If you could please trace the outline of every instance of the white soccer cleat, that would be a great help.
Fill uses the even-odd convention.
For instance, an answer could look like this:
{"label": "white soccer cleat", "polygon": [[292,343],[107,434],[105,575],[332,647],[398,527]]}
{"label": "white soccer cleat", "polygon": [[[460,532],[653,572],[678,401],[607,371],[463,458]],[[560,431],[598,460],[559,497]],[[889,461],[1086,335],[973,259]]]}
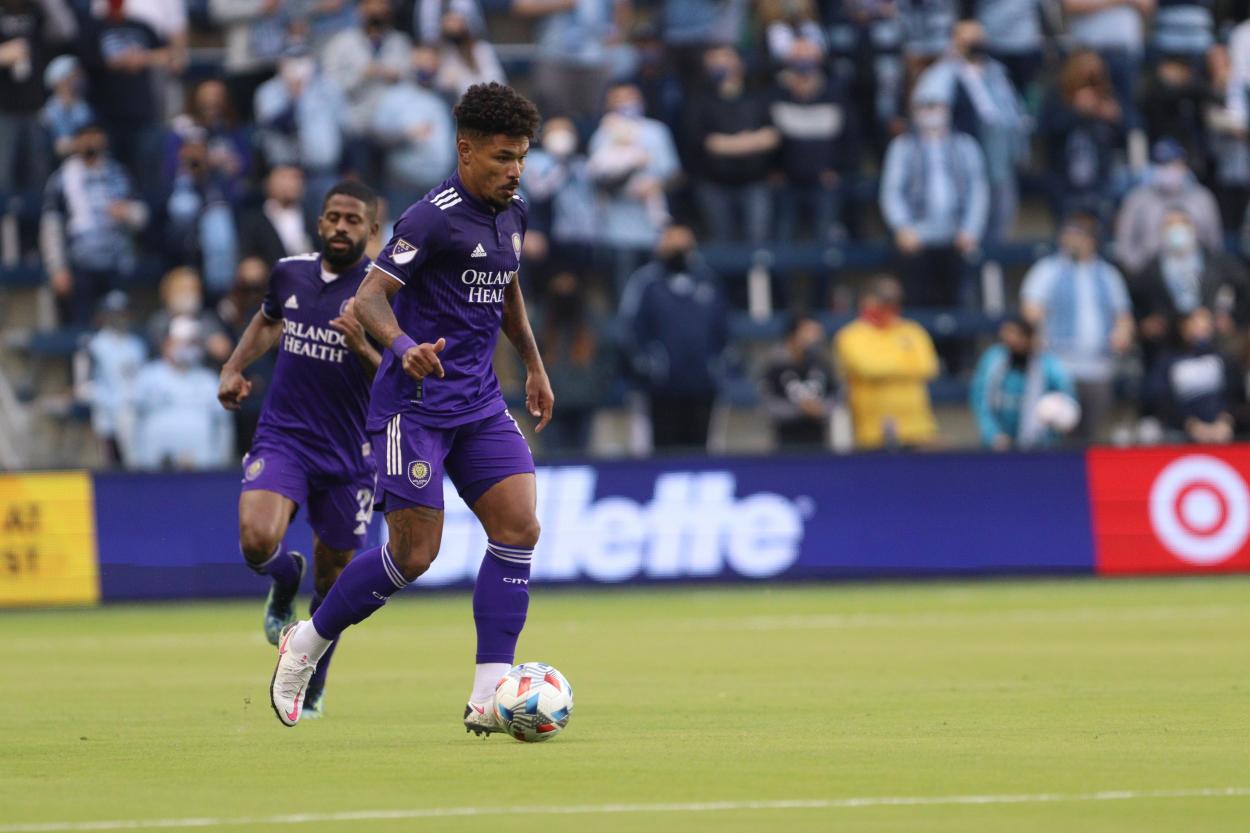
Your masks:
{"label": "white soccer cleat", "polygon": [[493,701],[487,700],[480,703],[475,703],[471,701],[466,704],[463,721],[467,732],[472,732],[479,736],[483,736],[493,733],[505,731],[496,718]]}
{"label": "white soccer cleat", "polygon": [[292,727],[299,721],[307,686],[316,668],[316,662],[311,662],[307,654],[297,654],[289,649],[291,638],[300,626],[311,626],[310,622],[301,621],[289,625],[282,630],[279,645],[278,659],[271,683],[271,704],[277,717],[285,726]]}

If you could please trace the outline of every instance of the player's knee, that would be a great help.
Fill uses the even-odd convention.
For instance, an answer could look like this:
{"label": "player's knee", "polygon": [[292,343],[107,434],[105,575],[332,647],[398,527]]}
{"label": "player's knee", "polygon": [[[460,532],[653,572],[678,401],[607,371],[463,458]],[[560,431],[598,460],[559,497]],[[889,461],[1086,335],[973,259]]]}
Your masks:
{"label": "player's knee", "polygon": [[407,582],[413,581],[425,573],[432,564],[438,554],[438,548],[425,543],[415,543],[404,546],[391,546],[390,551],[391,557]]}
{"label": "player's knee", "polygon": [[244,519],[240,527],[240,546],[246,560],[253,564],[260,564],[268,560],[273,554],[279,542],[280,531],[268,525]]}
{"label": "player's knee", "polygon": [[531,548],[535,547],[540,537],[541,528],[537,516],[531,515],[506,525],[504,529],[500,531],[496,540],[502,543],[518,547]]}

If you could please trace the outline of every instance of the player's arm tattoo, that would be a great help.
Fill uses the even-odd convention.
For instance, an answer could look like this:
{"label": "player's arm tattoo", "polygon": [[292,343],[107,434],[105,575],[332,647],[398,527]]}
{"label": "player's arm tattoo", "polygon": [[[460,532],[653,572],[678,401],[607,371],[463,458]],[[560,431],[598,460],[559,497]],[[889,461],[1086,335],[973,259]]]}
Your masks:
{"label": "player's arm tattoo", "polygon": [[234,350],[222,369],[241,373],[257,359],[265,354],[277,344],[281,336],[283,325],[282,320],[269,319],[259,310],[253,317]]}
{"label": "player's arm tattoo", "polygon": [[517,351],[528,372],[545,371],[540,354],[527,315],[525,305],[518,278],[514,278],[505,290],[502,324],[502,330]]}
{"label": "player's arm tattoo", "polygon": [[368,273],[357,291],[355,307],[356,315],[368,334],[384,348],[389,348],[396,338],[404,334],[398,323],[391,306],[391,299],[401,287],[400,282],[374,267]]}

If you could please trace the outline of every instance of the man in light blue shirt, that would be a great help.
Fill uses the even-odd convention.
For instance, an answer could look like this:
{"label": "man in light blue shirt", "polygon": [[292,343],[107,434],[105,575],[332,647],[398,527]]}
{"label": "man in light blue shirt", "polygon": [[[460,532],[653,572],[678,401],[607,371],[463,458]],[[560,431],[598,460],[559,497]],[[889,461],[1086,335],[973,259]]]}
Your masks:
{"label": "man in light blue shirt", "polygon": [[1134,325],[1128,291],[1120,272],[1098,254],[1098,219],[1088,212],[1075,212],[1064,220],[1059,237],[1059,251],[1036,262],[1026,276],[1021,292],[1022,314],[1042,331],[1046,347],[1058,356],[1075,381],[1083,415],[1076,434],[1088,442],[1100,438],[1113,403],[1113,386],[1117,359],[1133,347]]}
{"label": "man in light blue shirt", "polygon": [[511,11],[515,16],[536,21],[536,34],[534,79],[544,111],[563,114],[575,118],[590,116],[598,112],[603,93],[610,79],[624,71],[626,56],[623,50],[613,45],[620,35],[617,24],[621,11],[629,8],[631,0],[512,0]]}
{"label": "man in light blue shirt", "polygon": [[950,130],[950,110],[940,94],[919,88],[913,100],[913,129],[893,139],[886,152],[879,194],[881,209],[902,260],[901,266],[908,297],[916,305],[949,306],[957,304],[966,259],[978,249],[986,227],[989,207],[989,190],[983,156],[975,138]]}
{"label": "man in light blue shirt", "polygon": [[[427,70],[414,79],[408,78],[386,89],[377,99],[370,127],[371,136],[384,153],[385,186],[388,203],[395,208],[412,204],[447,177],[454,165],[454,129],[450,108],[446,101],[428,87],[433,79]],[[419,47],[414,53],[414,61],[425,67],[437,62],[437,53],[427,47]]]}

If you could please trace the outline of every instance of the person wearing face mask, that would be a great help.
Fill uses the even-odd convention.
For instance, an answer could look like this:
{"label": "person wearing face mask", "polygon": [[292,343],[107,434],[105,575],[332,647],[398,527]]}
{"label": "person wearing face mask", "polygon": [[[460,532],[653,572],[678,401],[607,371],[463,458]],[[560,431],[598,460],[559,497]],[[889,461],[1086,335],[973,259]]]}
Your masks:
{"label": "person wearing face mask", "polygon": [[782,449],[812,449],[828,447],[829,422],[836,385],[833,372],[826,357],[826,334],[820,323],[809,315],[797,313],[790,322],[784,343],[778,346],[765,368],[760,381],[760,388],[762,404],[772,423],[775,442]]}
{"label": "person wearing face mask", "polygon": [[1250,322],[1250,278],[1240,261],[1219,249],[1208,249],[1202,245],[1192,220],[1183,210],[1170,210],[1165,215],[1160,229],[1161,247],[1159,254],[1145,269],[1133,286],[1134,303],[1143,345],[1143,357],[1148,370],[1153,367],[1160,351],[1168,346],[1180,320],[1199,307],[1204,307],[1212,315],[1218,340],[1227,348],[1233,348],[1231,342]]}
{"label": "person wearing face mask", "polygon": [[1182,209],[1192,220],[1202,245],[1213,250],[1221,247],[1223,242],[1222,225],[1218,205],[1212,193],[1196,179],[1189,167],[1183,146],[1171,139],[1160,139],[1152,149],[1153,166],[1146,180],[1128,192],[1115,219],[1114,256],[1130,276],[1138,276],[1150,261],[1158,255],[1161,243],[1159,233],[1164,215],[1171,209]]}
{"label": "person wearing face mask", "polygon": [[379,102],[386,91],[410,75],[412,68],[412,42],[408,35],[394,28],[390,0],[361,0],[357,8],[360,23],[331,37],[320,51],[320,60],[326,74],[339,88],[347,98],[347,130],[349,137],[366,141],[377,117],[397,114],[379,112]]}
{"label": "person wearing face mask", "polygon": [[786,241],[797,239],[801,217],[810,218],[812,236],[820,241],[841,237],[840,218],[844,177],[855,172],[859,158],[859,134],[856,113],[845,84],[829,75],[822,63],[820,46],[801,39],[793,45],[788,62],[778,75],[770,106],[771,119],[782,137],[776,161],[786,184],[778,199],[777,238]]}
{"label": "person wearing face mask", "polygon": [[780,66],[794,59],[793,49],[797,43],[806,42],[815,45],[819,50],[822,60],[826,51],[826,40],[815,3],[811,0],[764,0],[760,5],[758,17],[763,36],[761,40],[767,43],[768,56],[771,63]]}
{"label": "person wearing face mask", "polygon": [[980,144],[986,163],[986,174],[991,192],[991,208],[983,240],[994,244],[1010,236],[1016,218],[1018,199],[1017,165],[1025,150],[1029,132],[1024,103],[1002,64],[989,55],[985,30],[978,21],[966,20],[955,25],[946,55],[922,74],[915,84],[921,95],[945,102],[950,110],[954,130],[975,137]]}
{"label": "person wearing face mask", "polygon": [[198,344],[206,351],[209,359],[216,364],[224,362],[233,348],[233,342],[217,318],[204,308],[202,283],[198,272],[190,267],[176,267],[163,276],[159,289],[162,307],[150,316],[147,323],[148,340],[154,352],[159,352],[174,319],[187,318],[196,323]]}
{"label": "person wearing face mask", "polygon": [[770,237],[772,230],[772,195],[767,182],[774,153],[781,143],[781,135],[773,124],[766,97],[748,85],[743,59],[733,47],[715,47],[704,54],[704,67],[711,89],[690,102],[685,136],[690,164],[695,180],[695,193],[708,234],[718,242],[741,242],[762,243]]}
{"label": "person wearing face mask", "polygon": [[597,113],[615,69],[620,69],[624,55],[618,42],[626,33],[618,29],[618,24],[627,20],[632,8],[630,0],[511,0],[510,10],[513,17],[535,22],[535,35],[533,80],[544,112],[562,113],[576,120],[587,118]]}
{"label": "person wearing face mask", "polygon": [[938,429],[929,398],[928,384],[939,372],[938,358],[930,335],[918,323],[902,317],[903,287],[893,276],[883,275],[872,278],[861,293],[859,317],[836,333],[833,343],[835,362],[846,389],[853,423],[855,447],[861,450],[893,449],[930,446],[939,440]]}
{"label": "person wearing face mask", "polygon": [[470,87],[476,84],[495,82],[507,84],[506,75],[493,46],[487,41],[476,37],[470,20],[463,13],[453,10],[449,10],[442,15],[441,26],[442,39],[439,45],[437,74],[432,83],[435,88],[453,100],[457,100]]}
{"label": "person wearing face mask", "polygon": [[538,342],[554,389],[560,390],[561,403],[541,437],[544,451],[583,455],[589,452],[593,422],[604,392],[605,381],[611,377],[608,352],[600,340],[597,327],[587,303],[585,286],[575,272],[561,271],[553,276],[547,286],[538,335]]}
{"label": "person wearing face mask", "polygon": [[1074,380],[1081,409],[1081,421],[1074,435],[1086,442],[1101,440],[1114,403],[1113,394],[1117,360],[1132,348],[1135,328],[1127,288],[1119,271],[1098,254],[1098,219],[1088,212],[1075,212],[1064,220],[1059,236],[1057,253],[1041,258],[1027,273],[1021,291],[1022,315],[1042,332],[1045,346],[1057,355]]}
{"label": "person wearing face mask", "polygon": [[1199,443],[1228,443],[1234,438],[1233,403],[1241,375],[1238,368],[1215,345],[1215,320],[1209,308],[1198,306],[1177,321],[1177,345],[1164,354],[1147,380],[1147,395],[1153,404],[1153,410],[1162,420],[1169,439]]}
{"label": "person wearing face mask", "polygon": [[887,148],[880,185],[881,212],[893,235],[908,296],[916,306],[953,306],[958,304],[966,260],[979,248],[989,214],[989,190],[983,156],[974,138],[950,129],[950,111],[942,97],[931,90],[918,89],[912,103],[913,129],[895,138]]}
{"label": "person wearing face mask", "polygon": [[314,194],[325,193],[337,178],[344,147],[348,110],[343,91],[320,70],[315,58],[300,48],[293,48],[281,57],[278,74],[261,84],[256,93],[255,104],[258,136],[267,164],[271,166],[297,166],[303,169],[308,180],[308,192]]}
{"label": "person wearing face mask", "polygon": [[429,47],[417,47],[413,51],[411,76],[385,90],[379,97],[372,118],[370,137],[383,152],[385,192],[388,205],[405,206],[417,200],[445,178],[454,163],[454,127],[450,108],[445,99],[431,88],[439,66],[439,53]]}
{"label": "person wearing face mask", "polygon": [[135,262],[134,235],[148,225],[149,211],[146,204],[136,199],[130,178],[122,166],[109,156],[107,134],[95,123],[82,125],[74,139],[74,152],[51,177],[46,185],[40,227],[40,254],[56,299],[62,324],[88,325],[99,298],[133,273]]}
{"label": "person wearing face mask", "polygon": [[44,82],[50,93],[49,97],[40,114],[40,121],[47,133],[58,159],[62,159],[73,153],[74,137],[80,128],[94,120],[94,114],[82,95],[85,87],[78,59],[71,55],[64,55],[51,60],[44,74]]}
{"label": "person wearing face mask", "polygon": [[108,467],[123,464],[129,457],[132,442],[133,414],[129,406],[131,391],[138,374],[148,357],[148,349],[142,338],[132,332],[128,298],[124,292],[113,289],[101,302],[98,314],[99,329],[87,338],[81,349],[75,354],[73,362],[75,399],[90,406],[92,429],[100,448],[100,455]]}
{"label": "person wearing face mask", "polygon": [[718,277],[704,265],[696,253],[696,240],[689,226],[669,225],[656,247],[654,260],[637,271],[629,280],[623,292],[618,314],[629,335],[628,350],[634,372],[648,398],[652,443],[654,449],[677,449],[706,450],[711,414],[719,388],[723,355],[728,343],[728,309]]}
{"label": "person wearing face mask", "polygon": [[1045,424],[1038,405],[1047,394],[1060,394],[1075,400],[1076,392],[1070,376],[1058,358],[1050,352],[1039,350],[1034,326],[1023,317],[1013,315],[1004,320],[999,329],[999,342],[987,349],[978,362],[970,392],[970,403],[982,445],[997,451],[1038,448],[1052,445],[1058,438],[1058,434]]}
{"label": "person wearing face mask", "polygon": [[132,390],[130,404],[137,416],[132,466],[143,469],[204,469],[224,467],[230,462],[233,450],[232,422],[217,405],[217,381],[214,373],[204,366],[204,351],[197,322],[191,317],[178,316],[172,320],[162,342],[160,358],[145,365],[139,372]]}
{"label": "person wearing face mask", "polygon": [[553,262],[589,267],[588,254],[602,227],[599,203],[586,156],[578,150],[578,135],[572,120],[555,116],[544,123],[540,147],[531,150],[525,174],[524,190],[531,203],[530,222],[527,240],[537,234],[546,234],[549,242],[549,257]]}

